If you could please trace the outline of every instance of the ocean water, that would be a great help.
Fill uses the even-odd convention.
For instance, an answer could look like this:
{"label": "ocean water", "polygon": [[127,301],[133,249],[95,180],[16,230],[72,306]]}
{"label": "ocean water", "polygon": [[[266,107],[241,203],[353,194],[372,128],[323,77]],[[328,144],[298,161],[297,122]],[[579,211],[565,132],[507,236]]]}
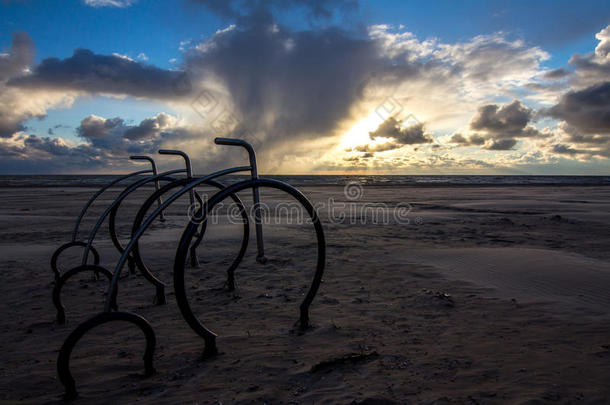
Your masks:
{"label": "ocean water", "polygon": [[[413,175],[271,175],[263,176],[286,182],[296,186],[319,185],[344,185],[354,181],[363,185],[396,186],[463,186],[534,185],[581,186],[610,186],[610,176],[556,176],[522,175],[429,175],[422,176]],[[109,175],[0,175],[0,187],[100,187],[121,176]],[[245,175],[230,175],[218,179],[223,183],[230,184],[247,179]],[[134,178],[130,178],[122,183],[127,184],[134,182]]]}

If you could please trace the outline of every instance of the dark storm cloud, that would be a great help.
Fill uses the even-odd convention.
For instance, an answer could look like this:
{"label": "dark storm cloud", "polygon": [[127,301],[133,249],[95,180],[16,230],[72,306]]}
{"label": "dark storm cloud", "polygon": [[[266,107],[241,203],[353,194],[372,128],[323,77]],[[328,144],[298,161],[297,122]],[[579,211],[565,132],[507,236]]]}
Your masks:
{"label": "dark storm cloud", "polygon": [[393,138],[398,146],[407,145],[431,143],[433,142],[432,137],[424,131],[424,123],[417,123],[404,127],[402,122],[393,117],[389,117],[374,131],[369,133],[370,138],[374,140],[375,138],[382,137]]}
{"label": "dark storm cloud", "polygon": [[275,24],[272,16],[266,12],[250,15],[245,25],[219,33],[188,55],[186,66],[192,77],[214,77],[220,79],[227,88],[241,122],[251,131],[265,133],[268,141],[288,136],[328,136],[340,121],[350,117],[351,109],[358,100],[358,88],[372,72],[391,73],[395,81],[415,77],[419,67],[405,63],[393,66],[390,61],[381,56],[381,50],[377,42],[337,28],[295,32]]}
{"label": "dark storm cloud", "polygon": [[571,91],[563,95],[558,104],[545,111],[545,113],[556,119],[562,120],[579,131],[586,134],[610,134],[610,81],[594,85],[579,91]]}
{"label": "dark storm cloud", "polygon": [[330,18],[335,11],[345,12],[353,10],[358,8],[358,0],[268,0],[264,2],[256,0],[191,0],[203,5],[212,12],[226,18],[234,18],[243,16],[252,12],[253,9],[264,7],[268,9],[286,9],[296,7],[301,7],[308,11],[311,16],[315,18]]}
{"label": "dark storm cloud", "polygon": [[57,58],[46,58],[28,74],[16,77],[8,81],[9,86],[28,89],[70,90],[83,92],[128,95],[138,97],[160,99],[167,99],[176,97],[175,84],[180,78],[181,72],[161,69],[157,67],[141,63],[116,55],[100,55],[86,49],[76,49],[71,57],[61,60]]}

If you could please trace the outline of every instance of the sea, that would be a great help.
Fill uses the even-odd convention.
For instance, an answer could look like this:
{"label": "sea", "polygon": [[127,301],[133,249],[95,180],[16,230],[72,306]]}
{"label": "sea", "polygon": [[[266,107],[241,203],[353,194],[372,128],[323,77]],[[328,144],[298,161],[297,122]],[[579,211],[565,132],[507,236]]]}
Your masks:
{"label": "sea", "polygon": [[[572,186],[610,186],[610,176],[585,176],[571,175],[567,176],[545,175],[270,175],[261,177],[273,178],[297,186],[337,186],[346,185],[353,182],[368,186],[413,186],[417,187],[450,186]],[[0,175],[0,187],[100,187],[120,177],[120,175]],[[218,180],[226,184],[231,184],[248,179],[247,175],[228,175]],[[129,184],[135,181],[133,177],[117,184]]]}

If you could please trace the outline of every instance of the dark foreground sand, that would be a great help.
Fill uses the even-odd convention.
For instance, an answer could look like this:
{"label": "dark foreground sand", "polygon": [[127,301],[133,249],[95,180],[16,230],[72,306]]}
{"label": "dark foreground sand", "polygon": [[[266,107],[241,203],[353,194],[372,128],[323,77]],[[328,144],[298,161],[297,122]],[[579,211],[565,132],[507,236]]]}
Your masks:
{"label": "dark foreground sand", "polygon": [[[356,204],[385,203],[389,213],[400,202],[410,202],[409,223],[398,224],[392,218],[377,224],[346,209],[342,224],[322,212],[328,247],[326,276],[310,312],[314,327],[302,335],[293,325],[298,315],[298,306],[313,272],[315,244],[308,225],[268,224],[264,230],[269,263],[263,266],[254,261],[254,241],[237,273],[240,289],[235,295],[223,289],[223,273],[241,237],[239,225],[213,224],[201,253],[202,267],[188,270],[187,286],[195,311],[217,333],[220,356],[201,362],[202,342],[188,327],[177,310],[171,284],[171,269],[175,248],[184,220],[185,205],[175,206],[165,224],[158,224],[143,239],[146,262],[168,285],[168,306],[152,305],[153,289],[139,274],[120,280],[119,308],[146,316],[157,332],[156,376],[142,378],[143,340],[138,330],[115,323],[97,329],[80,342],[73,355],[73,371],[81,397],[74,403],[224,403],[382,404],[403,403],[610,403],[610,187],[425,187],[367,187]],[[51,301],[52,277],[48,261],[54,249],[68,240],[75,215],[93,190],[85,188],[0,188],[0,273],[1,321],[0,402],[37,404],[61,402],[62,387],[56,378],[55,361],[63,340],[77,324],[102,309],[106,282],[85,275],[70,282],[63,293],[69,323],[57,326]],[[342,187],[307,187],[302,189],[314,202],[347,202]],[[103,265],[112,270],[117,259],[104,227],[98,243]],[[128,218],[142,194],[130,199],[122,213]],[[283,197],[265,190],[263,200],[276,204]],[[124,220],[120,229],[125,236],[130,225]],[[93,211],[100,213],[105,199]],[[90,229],[91,219],[82,228]]]}

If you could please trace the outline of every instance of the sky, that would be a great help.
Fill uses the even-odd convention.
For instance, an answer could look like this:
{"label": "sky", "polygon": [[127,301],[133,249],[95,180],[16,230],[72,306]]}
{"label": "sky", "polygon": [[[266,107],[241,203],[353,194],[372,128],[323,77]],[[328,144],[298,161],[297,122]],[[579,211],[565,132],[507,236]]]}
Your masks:
{"label": "sky", "polygon": [[[261,174],[558,174],[610,175],[610,3],[601,1],[402,1],[380,0],[65,0],[57,3],[41,0],[0,0],[0,174],[119,173],[138,169],[127,157],[133,154],[155,155],[159,148],[182,149],[190,155],[197,174],[246,163],[244,152],[212,143],[216,136],[243,138],[255,145]],[[177,165],[168,157],[155,157],[163,169]]]}

